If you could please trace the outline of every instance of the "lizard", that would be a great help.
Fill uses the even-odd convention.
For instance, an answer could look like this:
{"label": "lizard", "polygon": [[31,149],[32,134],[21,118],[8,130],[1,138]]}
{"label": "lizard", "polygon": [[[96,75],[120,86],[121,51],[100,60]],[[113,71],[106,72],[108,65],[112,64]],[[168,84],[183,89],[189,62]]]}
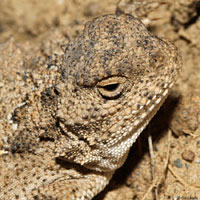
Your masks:
{"label": "lizard", "polygon": [[128,14],[110,14],[98,17],[85,24],[85,28],[78,38],[68,44],[56,67],[54,81],[40,90],[36,90],[27,94],[21,104],[14,108],[7,123],[4,127],[5,131],[1,130],[4,135],[0,137],[0,199],[4,200],[9,199],[63,199],[76,200],[91,199],[104,189],[116,170],[122,166],[126,159],[132,145],[166,99],[181,70],[181,58],[175,45],[165,39],[161,39],[150,32],[140,20]]}

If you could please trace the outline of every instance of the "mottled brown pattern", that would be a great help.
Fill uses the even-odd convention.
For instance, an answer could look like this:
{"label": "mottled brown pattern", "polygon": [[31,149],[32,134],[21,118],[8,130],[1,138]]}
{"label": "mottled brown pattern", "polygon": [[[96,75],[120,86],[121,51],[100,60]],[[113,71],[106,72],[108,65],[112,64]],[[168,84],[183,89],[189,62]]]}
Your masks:
{"label": "mottled brown pattern", "polygon": [[179,73],[181,64],[180,58],[174,45],[151,34],[139,20],[129,15],[123,14],[119,15],[108,15],[97,18],[86,24],[83,33],[74,41],[70,42],[63,56],[59,57],[55,63],[53,71],[55,75],[45,75],[44,78],[50,81],[43,81],[44,86],[27,94],[23,102],[14,109],[6,124],[3,124],[3,137],[0,137],[0,199],[91,199],[107,185],[115,170],[123,164],[132,145],[166,98]]}

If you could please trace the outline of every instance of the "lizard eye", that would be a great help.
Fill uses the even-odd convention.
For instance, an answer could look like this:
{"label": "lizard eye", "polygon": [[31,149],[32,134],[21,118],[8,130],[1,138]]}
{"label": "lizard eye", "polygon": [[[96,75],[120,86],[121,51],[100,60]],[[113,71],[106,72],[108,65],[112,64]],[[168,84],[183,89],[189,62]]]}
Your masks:
{"label": "lizard eye", "polygon": [[111,77],[107,79],[105,79],[103,80],[98,83],[97,86],[99,93],[105,98],[113,99],[118,97],[120,96],[122,92],[124,87],[125,79],[124,77]]}

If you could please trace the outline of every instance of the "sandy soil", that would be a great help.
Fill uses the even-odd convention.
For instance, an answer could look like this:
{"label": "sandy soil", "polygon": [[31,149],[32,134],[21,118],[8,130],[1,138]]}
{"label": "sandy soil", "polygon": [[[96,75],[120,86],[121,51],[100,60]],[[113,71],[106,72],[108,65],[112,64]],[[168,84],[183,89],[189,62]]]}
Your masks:
{"label": "sandy soil", "polygon": [[[117,7],[118,12],[126,12],[141,17],[151,31],[161,37],[166,38],[174,42],[181,52],[183,59],[183,70],[180,78],[174,88],[170,96],[131,150],[127,161],[123,167],[117,171],[108,187],[100,194],[95,198],[96,200],[127,199],[127,200],[154,199],[157,193],[158,199],[187,199],[200,200],[200,61],[200,1],[196,0],[170,0],[148,12],[148,6],[135,10],[132,5],[133,1],[129,0],[121,0],[118,5],[118,0],[45,0],[41,1],[37,0],[0,0],[0,122],[10,112],[13,106],[18,104],[26,93],[32,89],[41,75],[40,71],[45,67],[44,64],[54,53],[61,54],[61,45],[67,45],[68,41],[76,37],[83,28],[84,23],[97,16],[109,13],[114,13]],[[149,156],[148,138],[150,134],[153,142],[154,160]],[[33,71],[38,72],[38,77],[31,77],[29,73]],[[154,162],[154,173],[152,173],[152,162]],[[141,10],[145,14],[140,16]]]}

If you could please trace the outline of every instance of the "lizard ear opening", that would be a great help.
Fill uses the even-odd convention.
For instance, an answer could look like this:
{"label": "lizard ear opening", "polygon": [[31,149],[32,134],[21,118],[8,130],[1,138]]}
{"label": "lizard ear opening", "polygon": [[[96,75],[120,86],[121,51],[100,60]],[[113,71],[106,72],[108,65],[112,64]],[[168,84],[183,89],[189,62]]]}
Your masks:
{"label": "lizard ear opening", "polygon": [[105,79],[101,81],[97,84],[97,87],[99,92],[102,96],[103,97],[109,99],[114,99],[119,97],[123,91],[124,87],[125,79],[124,77],[111,77],[106,79]]}

